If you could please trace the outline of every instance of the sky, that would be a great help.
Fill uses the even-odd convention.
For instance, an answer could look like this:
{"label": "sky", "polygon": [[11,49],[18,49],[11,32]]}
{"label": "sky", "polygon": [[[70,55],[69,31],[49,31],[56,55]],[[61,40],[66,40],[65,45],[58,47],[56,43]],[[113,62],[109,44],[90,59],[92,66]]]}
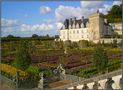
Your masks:
{"label": "sky", "polygon": [[84,18],[88,18],[89,15],[95,13],[98,9],[101,13],[105,14],[111,9],[112,5],[120,5],[121,1],[120,0],[115,1],[111,0],[93,1],[57,1],[53,0],[55,1],[10,1],[4,1],[2,2],[1,19],[1,34],[2,36],[6,36],[10,34],[15,36],[28,37],[32,36],[32,34],[43,35],[49,34],[51,36],[58,35],[59,33],[59,31],[62,26],[65,19],[70,18],[77,17],[77,19],[83,18],[81,17],[84,16]]}

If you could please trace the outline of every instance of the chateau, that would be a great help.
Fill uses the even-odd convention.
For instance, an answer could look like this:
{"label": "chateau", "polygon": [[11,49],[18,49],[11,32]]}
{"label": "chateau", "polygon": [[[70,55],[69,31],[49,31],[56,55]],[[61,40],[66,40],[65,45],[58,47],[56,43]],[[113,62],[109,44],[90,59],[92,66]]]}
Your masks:
{"label": "chateau", "polygon": [[76,41],[76,42],[81,40],[85,40],[92,41],[96,43],[100,41],[102,38],[107,37],[105,36],[111,37],[113,32],[114,32],[112,25],[107,22],[107,19],[105,19],[103,14],[98,11],[96,12],[98,13],[95,13],[89,16],[89,18],[86,18],[82,17],[82,18],[77,20],[76,17],[74,18],[67,19],[65,20],[63,25],[61,29],[60,30],[60,40],[65,41],[67,40]]}

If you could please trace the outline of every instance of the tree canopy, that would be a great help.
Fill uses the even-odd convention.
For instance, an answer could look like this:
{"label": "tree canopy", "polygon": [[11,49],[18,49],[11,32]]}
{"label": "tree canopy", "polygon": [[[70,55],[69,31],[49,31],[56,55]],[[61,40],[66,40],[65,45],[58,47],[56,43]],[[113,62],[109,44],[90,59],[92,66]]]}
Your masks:
{"label": "tree canopy", "polygon": [[106,17],[109,23],[120,22],[122,21],[122,4],[120,5],[116,5],[112,6],[111,10],[109,12],[108,10],[108,14],[104,17]]}
{"label": "tree canopy", "polygon": [[20,69],[25,70],[28,68],[31,62],[31,58],[29,53],[28,50],[28,46],[27,41],[22,41],[20,47],[18,49],[15,62],[15,66]]}
{"label": "tree canopy", "polygon": [[102,46],[99,46],[95,48],[93,56],[93,63],[96,68],[97,68],[98,72],[102,72],[101,73],[105,71],[107,67],[108,61],[108,57],[106,52]]}

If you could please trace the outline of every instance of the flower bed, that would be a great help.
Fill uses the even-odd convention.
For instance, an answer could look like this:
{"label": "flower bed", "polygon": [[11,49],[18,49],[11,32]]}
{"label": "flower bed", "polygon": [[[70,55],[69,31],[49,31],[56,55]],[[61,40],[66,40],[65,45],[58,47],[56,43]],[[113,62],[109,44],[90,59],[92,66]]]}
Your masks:
{"label": "flower bed", "polygon": [[19,72],[19,76],[24,78],[29,74],[26,72],[21,70],[14,67],[10,65],[4,64],[0,64],[1,68],[1,71],[5,73],[10,75],[11,76],[15,76],[17,71]]}

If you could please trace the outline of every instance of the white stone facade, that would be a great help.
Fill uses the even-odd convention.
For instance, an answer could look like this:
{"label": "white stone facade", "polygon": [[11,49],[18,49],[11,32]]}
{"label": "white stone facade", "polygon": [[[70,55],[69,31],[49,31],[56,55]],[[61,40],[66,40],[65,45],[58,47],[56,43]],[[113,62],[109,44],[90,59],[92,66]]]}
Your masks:
{"label": "white stone facade", "polygon": [[85,40],[89,40],[89,37],[88,28],[77,28],[79,29],[75,29],[67,30],[68,29],[62,30],[60,32],[60,39],[64,41],[69,40],[74,41]]}
{"label": "white stone facade", "polygon": [[64,41],[68,40],[75,41],[85,40],[92,41],[96,43],[97,42],[102,38],[105,36],[111,36],[113,31],[112,26],[108,24],[106,18],[105,20],[104,15],[98,12],[99,13],[96,13],[92,15],[90,15],[88,19],[84,19],[84,17],[81,18],[83,19],[77,20],[75,19],[77,18],[71,19],[73,18],[69,19],[66,19],[63,25],[63,26],[60,31],[60,40]]}

